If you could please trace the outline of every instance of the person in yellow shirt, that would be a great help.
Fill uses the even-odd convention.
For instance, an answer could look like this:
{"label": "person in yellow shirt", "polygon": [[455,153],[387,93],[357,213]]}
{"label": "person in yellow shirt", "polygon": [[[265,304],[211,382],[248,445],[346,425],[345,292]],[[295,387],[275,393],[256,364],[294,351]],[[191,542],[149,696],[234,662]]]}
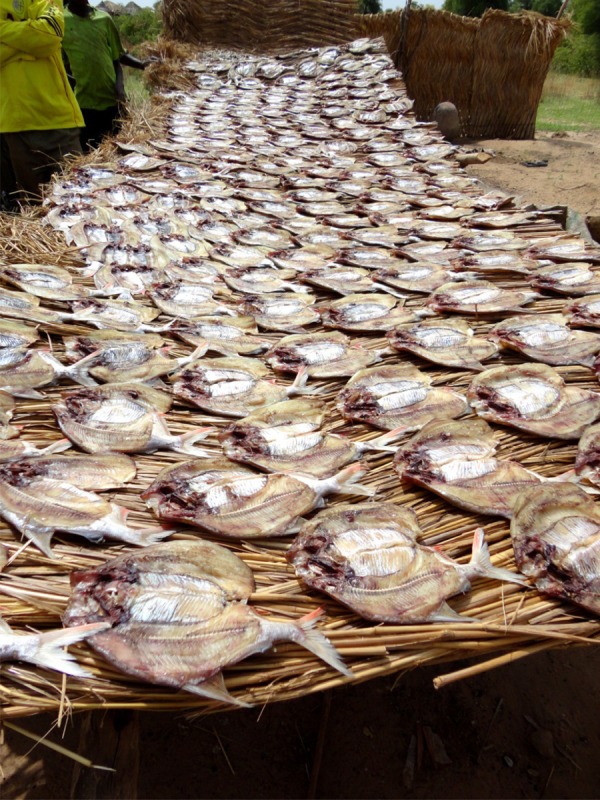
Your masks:
{"label": "person in yellow shirt", "polygon": [[5,207],[16,200],[37,201],[41,200],[41,185],[48,182],[54,173],[58,171],[65,156],[82,153],[79,138],[79,130],[84,124],[80,109],[68,81],[61,54],[64,23],[62,0],[0,0],[0,190]]}

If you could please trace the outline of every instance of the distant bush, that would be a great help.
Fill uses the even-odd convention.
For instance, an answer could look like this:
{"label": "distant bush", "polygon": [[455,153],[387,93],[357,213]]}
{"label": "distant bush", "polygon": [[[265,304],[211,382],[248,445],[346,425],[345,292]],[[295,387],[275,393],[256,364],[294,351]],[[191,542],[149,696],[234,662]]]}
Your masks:
{"label": "distant bush", "polygon": [[600,77],[600,33],[586,35],[578,32],[572,32],[557,49],[551,66],[556,72],[576,74],[586,77]]}
{"label": "distant bush", "polygon": [[154,41],[160,34],[162,30],[162,22],[160,14],[154,10],[149,8],[145,8],[133,15],[123,14],[113,17],[114,21],[125,44],[130,46],[134,46],[149,41]]}

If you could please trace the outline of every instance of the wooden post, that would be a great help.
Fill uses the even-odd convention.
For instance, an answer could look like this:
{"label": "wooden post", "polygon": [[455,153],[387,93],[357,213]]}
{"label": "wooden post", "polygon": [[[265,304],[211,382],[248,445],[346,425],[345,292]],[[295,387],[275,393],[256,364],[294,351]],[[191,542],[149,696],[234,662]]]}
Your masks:
{"label": "wooden post", "polygon": [[570,0],[563,0],[563,2],[557,14],[557,19],[559,19],[566,10],[569,4]]}
{"label": "wooden post", "polygon": [[92,800],[113,798],[117,800],[135,800],[138,795],[139,755],[139,712],[125,710],[90,711],[81,715],[79,753],[91,759],[94,763],[113,768],[115,772],[89,768],[76,764],[73,771],[70,796],[79,800]]}

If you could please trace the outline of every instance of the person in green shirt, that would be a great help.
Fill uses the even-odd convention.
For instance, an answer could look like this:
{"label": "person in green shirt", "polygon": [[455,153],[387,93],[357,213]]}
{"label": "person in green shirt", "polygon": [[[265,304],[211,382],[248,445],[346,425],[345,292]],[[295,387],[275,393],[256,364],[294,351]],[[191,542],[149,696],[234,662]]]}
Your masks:
{"label": "person in green shirt", "polygon": [[75,81],[75,94],[83,115],[85,126],[81,134],[81,142],[84,152],[97,147],[106,135],[118,133],[121,109],[126,99],[124,88],[122,64],[143,70],[148,64],[126,53],[121,43],[119,33],[110,15],[89,5],[89,0],[66,0],[65,27],[63,46],[68,71]]}

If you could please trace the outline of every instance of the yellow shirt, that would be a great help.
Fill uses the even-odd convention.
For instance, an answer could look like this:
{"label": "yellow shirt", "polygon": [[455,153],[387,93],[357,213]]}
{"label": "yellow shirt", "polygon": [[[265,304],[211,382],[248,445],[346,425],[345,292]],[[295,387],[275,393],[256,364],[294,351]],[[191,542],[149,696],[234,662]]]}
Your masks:
{"label": "yellow shirt", "polygon": [[83,127],[83,118],[73,92],[68,82],[61,55],[61,45],[64,29],[62,0],[0,0],[0,133],[16,132],[32,130],[48,130]]}

